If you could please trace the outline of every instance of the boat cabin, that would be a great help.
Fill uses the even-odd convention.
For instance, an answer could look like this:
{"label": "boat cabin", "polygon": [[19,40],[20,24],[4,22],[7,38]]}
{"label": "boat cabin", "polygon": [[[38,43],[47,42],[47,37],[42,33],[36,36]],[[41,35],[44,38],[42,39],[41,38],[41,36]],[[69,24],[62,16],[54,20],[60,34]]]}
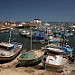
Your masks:
{"label": "boat cabin", "polygon": [[59,49],[51,48],[47,48],[47,55],[45,59],[43,60],[47,62],[46,63],[52,64],[55,65],[62,65],[63,57],[63,52],[65,52]]}

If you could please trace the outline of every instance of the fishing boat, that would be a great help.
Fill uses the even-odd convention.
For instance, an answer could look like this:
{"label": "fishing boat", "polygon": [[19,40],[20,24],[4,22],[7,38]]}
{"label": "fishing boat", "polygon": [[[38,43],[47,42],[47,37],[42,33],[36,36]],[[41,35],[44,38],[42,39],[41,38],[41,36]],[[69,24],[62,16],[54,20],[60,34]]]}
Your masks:
{"label": "fishing boat", "polygon": [[64,46],[61,45],[57,47],[59,48],[58,49],[64,50],[64,53],[67,54],[68,54],[74,50],[74,47],[67,45],[62,45]]}
{"label": "fishing boat", "polygon": [[41,39],[45,39],[46,35],[44,34],[40,34],[42,33],[38,34],[40,33],[34,33],[34,35],[32,35],[32,38],[35,39],[35,38],[40,40]]}
{"label": "fishing boat", "polygon": [[25,26],[23,24],[20,24],[16,25],[16,28],[23,28]]}
{"label": "fishing boat", "polygon": [[0,45],[0,62],[5,61],[9,61],[14,59],[20,52],[22,48],[22,44],[20,43],[15,42],[9,43],[5,42],[1,42]]}
{"label": "fishing boat", "polygon": [[70,46],[67,42],[68,38],[67,40],[65,36],[63,36],[63,40],[61,44],[60,42],[60,46],[58,46],[58,50],[59,49],[64,51],[64,55],[67,56],[72,55],[72,53],[74,49],[74,47]]}
{"label": "fishing boat", "polygon": [[73,36],[73,33],[65,33],[65,37],[69,37]]}
{"label": "fishing boat", "polygon": [[45,48],[56,48],[61,44],[57,43],[53,43],[46,45]]}
{"label": "fishing boat", "polygon": [[30,32],[28,31],[24,31],[26,30],[22,31],[21,30],[20,35],[28,37],[26,36],[30,35]]}
{"label": "fishing boat", "polygon": [[19,62],[21,66],[26,65],[32,65],[37,63],[42,60],[42,59],[44,55],[44,51],[40,50],[32,50],[32,32],[31,27],[30,25],[31,37],[31,50],[29,51],[24,50],[21,55],[18,59]]}
{"label": "fishing boat", "polygon": [[44,57],[43,57],[42,61],[43,67],[47,70],[57,71],[61,70],[59,71],[63,70],[64,66],[68,61],[68,58],[64,57],[63,56],[63,51],[62,51],[59,49],[51,48],[47,48],[47,55]]}
{"label": "fishing boat", "polygon": [[33,40],[34,39],[36,38],[36,40],[38,36],[39,38],[39,33],[34,33],[32,36]]}
{"label": "fishing boat", "polygon": [[48,36],[45,38],[45,41],[49,41],[47,42],[52,43],[62,42],[63,41],[62,37],[61,39],[59,35],[59,37],[51,36],[52,35]]}
{"label": "fishing boat", "polygon": [[5,61],[6,61],[6,62],[14,59],[20,52],[22,48],[22,44],[20,43],[15,42],[11,42],[11,29],[10,32],[9,42],[1,42],[0,45],[0,62]]}
{"label": "fishing boat", "polygon": [[54,39],[49,39],[50,42],[59,42],[63,40],[60,38],[56,38]]}
{"label": "fishing boat", "polygon": [[32,65],[37,63],[41,61],[44,55],[44,51],[38,50],[35,50],[31,51],[27,51],[29,52],[23,51],[22,54],[18,59],[19,62],[21,66],[28,65]]}

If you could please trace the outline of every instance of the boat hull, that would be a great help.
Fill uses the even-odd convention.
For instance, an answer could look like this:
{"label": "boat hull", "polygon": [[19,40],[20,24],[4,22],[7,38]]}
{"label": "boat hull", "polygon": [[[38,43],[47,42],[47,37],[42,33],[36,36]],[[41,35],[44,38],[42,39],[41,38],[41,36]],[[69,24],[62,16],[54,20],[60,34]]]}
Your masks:
{"label": "boat hull", "polygon": [[27,37],[28,35],[20,33],[21,36]]}
{"label": "boat hull", "polygon": [[56,65],[48,63],[45,62],[43,57],[42,62],[43,66],[46,70],[59,71],[63,70],[64,66],[64,64],[65,66],[68,60],[69,59],[65,58],[67,60],[61,65]]}
{"label": "boat hull", "polygon": [[28,60],[20,58],[18,58],[18,60],[21,66],[25,65],[29,65],[38,64],[40,61],[41,63],[42,57],[43,59],[44,54],[42,55],[39,57],[39,56],[36,58]]}
{"label": "boat hull", "polygon": [[18,57],[18,55],[20,52],[22,48],[22,44],[17,44],[20,46],[16,48],[18,50],[12,54],[8,56],[0,56],[0,62],[5,62],[6,61],[7,62],[13,60],[17,55]]}

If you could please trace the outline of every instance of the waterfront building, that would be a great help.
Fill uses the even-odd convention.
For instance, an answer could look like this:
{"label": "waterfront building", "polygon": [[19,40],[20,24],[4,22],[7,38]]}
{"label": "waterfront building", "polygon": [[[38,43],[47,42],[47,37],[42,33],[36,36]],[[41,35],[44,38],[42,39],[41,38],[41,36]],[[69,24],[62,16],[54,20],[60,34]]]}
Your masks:
{"label": "waterfront building", "polygon": [[36,24],[41,23],[40,19],[38,18],[37,20],[35,17],[34,22],[34,23],[38,23]]}

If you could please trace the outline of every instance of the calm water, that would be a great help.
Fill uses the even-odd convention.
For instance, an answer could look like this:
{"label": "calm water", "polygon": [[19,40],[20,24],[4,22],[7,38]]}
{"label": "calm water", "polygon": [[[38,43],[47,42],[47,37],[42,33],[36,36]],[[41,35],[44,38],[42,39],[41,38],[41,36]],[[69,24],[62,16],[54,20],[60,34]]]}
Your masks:
{"label": "calm water", "polygon": [[[30,39],[27,38],[22,36],[18,33],[14,32],[12,32],[12,36],[11,41],[14,42],[18,42],[23,44],[23,49],[25,49],[29,50],[30,48],[31,43],[30,45],[31,42]],[[0,42],[5,41],[7,42],[9,39],[9,33],[1,32],[0,33]],[[74,47],[75,49],[75,35],[71,36],[73,37],[69,37],[69,42],[68,43],[69,45]],[[36,43],[38,44],[34,43],[32,45],[33,49],[39,49],[45,45],[38,43]],[[75,50],[72,52],[75,53]]]}
{"label": "calm water", "polygon": [[[18,33],[14,32],[12,32],[12,36],[11,41],[14,42],[18,42],[23,44],[23,49],[25,49],[30,50],[31,42],[31,40],[27,38],[22,36]],[[1,32],[0,33],[0,42],[5,41],[3,42],[8,42],[9,38],[9,33]],[[34,43],[32,45],[33,50],[34,49],[39,49],[44,46],[44,44],[36,43],[38,44]]]}

